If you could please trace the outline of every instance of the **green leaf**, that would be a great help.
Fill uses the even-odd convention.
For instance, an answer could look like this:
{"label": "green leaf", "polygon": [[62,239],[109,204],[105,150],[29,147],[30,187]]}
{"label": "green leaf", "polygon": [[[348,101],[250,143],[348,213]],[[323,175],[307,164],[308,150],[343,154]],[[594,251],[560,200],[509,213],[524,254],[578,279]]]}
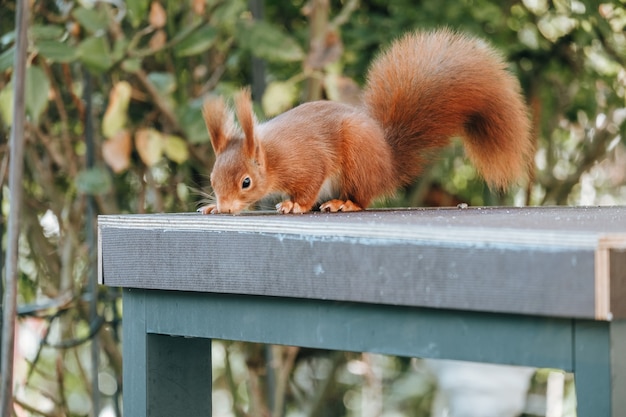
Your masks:
{"label": "green leaf", "polygon": [[110,48],[105,38],[101,37],[90,37],[80,43],[77,49],[77,55],[82,62],[90,69],[96,72],[105,72],[113,63],[110,53]]}
{"label": "green leaf", "polygon": [[10,68],[13,66],[13,63],[15,47],[13,46],[8,49],[0,54],[0,73],[1,73]]}
{"label": "green leaf", "polygon": [[43,70],[37,66],[31,66],[26,69],[25,104],[27,112],[36,124],[39,118],[46,108],[48,103],[48,94],[50,87],[50,82]]}
{"label": "green leaf", "polygon": [[110,191],[112,187],[112,181],[109,172],[104,168],[100,167],[97,167],[79,172],[76,178],[76,186],[79,192],[81,193],[93,195],[104,194]]}
{"label": "green leaf", "polygon": [[203,25],[200,23],[195,23],[195,24],[183,26],[174,36],[171,40],[171,42],[176,43],[180,42],[184,39],[191,35],[191,33],[200,28]]}
{"label": "green leaf", "polygon": [[0,92],[0,116],[5,125],[10,127],[12,125],[13,111],[13,83],[9,81]]}
{"label": "green leaf", "polygon": [[142,161],[148,166],[153,166],[160,160],[163,154],[165,138],[160,132],[152,128],[143,128],[136,131],[135,136],[135,147]]}
{"label": "green leaf", "polygon": [[35,41],[48,40],[53,40],[61,38],[64,34],[65,30],[62,26],[54,25],[32,25],[29,29],[29,35],[30,39]]}
{"label": "green leaf", "polygon": [[178,107],[177,114],[181,125],[190,144],[200,144],[209,142],[209,137],[201,110],[202,100],[197,100],[195,101]]}
{"label": "green leaf", "polygon": [[213,24],[222,28],[234,28],[234,23],[238,21],[239,17],[248,10],[247,5],[247,1],[239,0],[230,0],[228,1],[218,2],[211,16],[211,21]]}
{"label": "green leaf", "polygon": [[83,7],[77,7],[72,12],[72,16],[78,21],[81,26],[91,33],[94,33],[106,30],[109,23],[109,18],[105,10],[101,9],[87,9]]}
{"label": "green leaf", "polygon": [[63,42],[51,40],[43,40],[36,42],[36,46],[40,53],[40,54],[54,62],[62,62],[64,63],[73,61],[76,57],[76,48],[69,45]]}
{"label": "green leaf", "polygon": [[139,58],[130,58],[126,59],[122,62],[121,67],[124,71],[131,73],[135,73],[139,71],[141,69],[142,65],[142,60]]}
{"label": "green leaf", "polygon": [[128,108],[131,96],[132,88],[128,82],[124,81],[120,81],[112,87],[109,97],[109,103],[102,119],[102,127],[103,135],[107,138],[111,138],[124,128],[126,124],[128,116]]}
{"label": "green leaf", "polygon": [[176,79],[173,74],[165,72],[152,72],[148,74],[148,78],[156,88],[162,95],[168,95],[176,90]]}
{"label": "green leaf", "polygon": [[297,42],[293,38],[278,27],[267,22],[261,21],[257,22],[242,22],[239,26],[238,34],[240,43],[243,48],[248,50],[254,55],[260,58],[275,62],[281,62],[298,61],[304,59],[304,52]]}
{"label": "green leaf", "polygon": [[113,61],[117,61],[121,60],[124,56],[126,52],[129,43],[127,39],[123,38],[122,38],[115,41],[111,55],[111,57]]}
{"label": "green leaf", "polygon": [[141,24],[142,20],[148,16],[148,10],[150,2],[147,0],[126,0],[127,11],[127,15],[133,28],[137,28]]}
{"label": "green leaf", "polygon": [[281,82],[276,81],[269,83],[262,98],[262,105],[264,113],[268,116],[275,116],[291,108],[296,100],[297,99],[298,91],[296,85],[290,82]]}
{"label": "green leaf", "polygon": [[187,37],[182,40],[179,44],[174,47],[175,54],[180,57],[196,55],[206,51],[213,46],[217,37],[217,30],[214,26],[206,25],[192,33]]}
{"label": "green leaf", "polygon": [[189,156],[189,151],[186,142],[181,138],[177,136],[171,135],[166,135],[165,138],[164,146],[163,150],[167,158],[179,164],[183,163],[187,160]]}
{"label": "green leaf", "polygon": [[10,31],[0,36],[0,46],[3,46],[8,45],[14,43],[15,39],[15,31]]}

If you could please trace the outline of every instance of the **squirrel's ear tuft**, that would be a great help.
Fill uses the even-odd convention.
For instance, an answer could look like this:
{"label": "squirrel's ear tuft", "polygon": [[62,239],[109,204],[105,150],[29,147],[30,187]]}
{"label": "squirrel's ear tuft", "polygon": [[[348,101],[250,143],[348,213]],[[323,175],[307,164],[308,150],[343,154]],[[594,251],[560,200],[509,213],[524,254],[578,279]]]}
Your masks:
{"label": "squirrel's ear tuft", "polygon": [[254,134],[254,128],[256,121],[253,113],[250,89],[248,88],[243,88],[234,98],[235,110],[239,123],[244,134],[244,153],[249,158],[256,158],[257,146]]}
{"label": "squirrel's ear tuft", "polygon": [[221,153],[224,149],[234,128],[233,115],[228,109],[224,100],[222,97],[211,97],[205,101],[202,109],[203,115],[215,154]]}

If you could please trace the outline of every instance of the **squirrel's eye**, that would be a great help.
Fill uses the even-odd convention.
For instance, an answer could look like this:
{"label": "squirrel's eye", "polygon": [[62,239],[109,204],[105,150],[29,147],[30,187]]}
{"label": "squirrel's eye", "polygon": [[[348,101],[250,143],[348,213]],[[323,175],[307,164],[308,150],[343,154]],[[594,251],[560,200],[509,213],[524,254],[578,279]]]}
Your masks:
{"label": "squirrel's eye", "polygon": [[251,179],[249,177],[245,177],[243,180],[242,185],[242,189],[246,189],[250,187],[251,183]]}

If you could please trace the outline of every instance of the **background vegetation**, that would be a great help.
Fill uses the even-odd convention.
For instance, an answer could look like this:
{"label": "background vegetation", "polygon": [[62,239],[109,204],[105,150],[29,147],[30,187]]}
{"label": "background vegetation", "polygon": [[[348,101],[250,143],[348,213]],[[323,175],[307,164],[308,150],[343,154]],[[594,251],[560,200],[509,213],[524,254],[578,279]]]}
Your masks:
{"label": "background vegetation", "polygon": [[[368,63],[379,49],[407,30],[447,26],[484,37],[504,52],[524,87],[533,117],[537,144],[536,169],[530,183],[503,195],[490,193],[463,156],[460,146],[450,146],[417,183],[380,205],[521,204],[622,204],[626,203],[625,100],[626,74],[626,6],[623,1],[599,2],[529,0],[500,2],[480,0],[426,2],[369,0],[284,0],[273,2],[230,0],[149,1],[35,0],[31,2],[26,102],[28,117],[26,141],[23,226],[20,253],[18,361],[16,371],[16,409],[21,416],[94,415],[94,409],[103,409],[106,415],[120,415],[121,387],[121,302],[117,290],[89,287],[94,271],[92,211],[99,214],[191,211],[202,197],[213,158],[199,108],[205,96],[216,93],[230,95],[242,85],[252,85],[259,117],[270,117],[303,101],[322,98],[355,103]],[[414,361],[365,355],[309,353],[298,349],[221,344],[214,350],[224,366],[216,370],[216,415],[281,415],[283,409],[299,415],[350,415],[361,410],[353,387],[382,380],[395,386],[385,415],[426,415],[433,384]],[[8,141],[12,113],[15,0],[3,0],[0,12],[0,176],[3,219],[11,209],[7,191]],[[264,359],[270,351],[275,369],[296,371],[271,373]],[[89,313],[89,302],[97,299],[97,315]],[[275,387],[268,396],[263,392],[266,386]],[[326,410],[319,409],[322,394]],[[97,362],[90,353],[95,346]]]}

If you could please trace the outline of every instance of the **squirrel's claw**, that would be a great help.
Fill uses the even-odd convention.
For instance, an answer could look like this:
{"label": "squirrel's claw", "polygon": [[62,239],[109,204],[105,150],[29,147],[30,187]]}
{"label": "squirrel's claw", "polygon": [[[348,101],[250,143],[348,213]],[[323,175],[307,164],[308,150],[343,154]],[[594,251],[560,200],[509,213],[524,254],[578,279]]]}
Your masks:
{"label": "squirrel's claw", "polygon": [[218,213],[216,204],[211,204],[200,207],[196,210],[197,212],[205,215],[210,214],[216,214]]}
{"label": "squirrel's claw", "polygon": [[304,213],[309,210],[302,209],[304,208],[299,204],[290,200],[286,200],[277,204],[276,208],[279,213],[286,214],[291,213],[296,214],[300,214]]}
{"label": "squirrel's claw", "polygon": [[286,200],[277,204],[276,203],[276,208],[277,212],[284,214],[290,213],[293,207],[293,202],[289,200]]}
{"label": "squirrel's claw", "polygon": [[360,211],[364,209],[350,200],[345,200],[345,201],[337,199],[327,201],[320,206],[320,211],[325,212],[349,212]]}

